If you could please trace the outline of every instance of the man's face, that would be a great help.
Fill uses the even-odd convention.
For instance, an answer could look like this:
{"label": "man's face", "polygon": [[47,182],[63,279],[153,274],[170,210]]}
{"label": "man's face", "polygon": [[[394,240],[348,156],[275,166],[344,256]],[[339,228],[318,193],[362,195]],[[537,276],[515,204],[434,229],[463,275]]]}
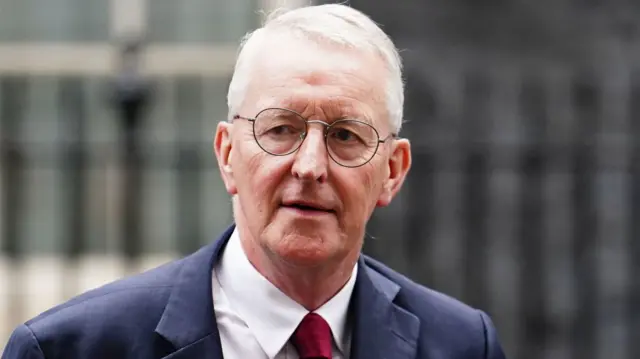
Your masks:
{"label": "man's face", "polygon": [[[296,265],[317,265],[357,258],[361,248],[366,224],[376,206],[386,206],[398,191],[410,166],[410,147],[406,140],[390,139],[380,145],[373,159],[365,165],[354,168],[343,167],[329,157],[325,143],[324,128],[321,124],[308,124],[308,133],[299,149],[290,155],[274,156],[261,149],[254,138],[251,122],[240,119],[219,124],[215,141],[216,154],[227,190],[234,197],[236,222],[269,256]],[[371,124],[378,132],[381,139],[386,138],[391,132],[386,104],[387,71],[382,60],[377,57],[291,37],[285,37],[265,44],[252,70],[249,89],[238,115],[252,118],[265,108],[279,107],[295,111],[307,119],[323,121],[329,124],[341,119],[357,119]]]}

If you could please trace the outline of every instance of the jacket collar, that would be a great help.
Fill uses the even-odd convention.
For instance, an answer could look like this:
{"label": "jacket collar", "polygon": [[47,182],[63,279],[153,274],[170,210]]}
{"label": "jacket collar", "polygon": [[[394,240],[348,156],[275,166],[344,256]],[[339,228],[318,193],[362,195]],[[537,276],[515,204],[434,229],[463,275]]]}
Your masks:
{"label": "jacket collar", "polygon": [[[190,256],[182,259],[182,267],[155,332],[171,342],[177,351],[165,358],[174,359],[205,357],[222,359],[222,351],[213,306],[211,273],[236,225],[232,224],[215,242],[204,247]],[[353,326],[351,358],[356,359],[390,358],[399,359],[415,358],[420,322],[417,317],[393,303],[400,290],[399,285],[368,267],[364,256],[360,257],[357,279],[350,306],[350,313]]]}
{"label": "jacket collar", "polygon": [[412,359],[416,357],[417,343],[420,327],[420,319],[394,303],[400,291],[400,286],[367,265],[367,257],[362,255],[359,260],[359,267],[363,269],[358,272],[351,305],[351,309],[353,324],[353,338],[351,350],[351,359],[358,359],[383,358],[390,359]]}
{"label": "jacket collar", "polygon": [[215,317],[212,298],[212,285],[211,276],[213,268],[236,225],[231,225],[217,240],[182,260],[182,265],[164,311],[155,331],[170,342],[178,351],[166,358],[194,358],[195,352],[206,349],[211,358],[222,358],[222,352]]}

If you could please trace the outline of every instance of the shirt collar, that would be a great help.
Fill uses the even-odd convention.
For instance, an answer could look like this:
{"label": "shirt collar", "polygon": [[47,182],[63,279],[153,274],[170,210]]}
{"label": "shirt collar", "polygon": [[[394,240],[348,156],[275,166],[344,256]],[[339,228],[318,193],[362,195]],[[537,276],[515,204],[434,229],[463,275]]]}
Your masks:
{"label": "shirt collar", "polygon": [[[226,295],[229,299],[229,303],[245,322],[269,358],[273,359],[288,341],[299,324],[309,311],[283,293],[257,271],[249,261],[241,246],[240,239],[236,228],[228,242],[218,267],[215,271],[221,286]],[[333,337],[337,347],[344,354],[349,337],[349,332],[346,327],[348,306],[357,275],[357,262],[350,278],[343,288],[332,298],[315,312],[325,319],[331,328]]]}

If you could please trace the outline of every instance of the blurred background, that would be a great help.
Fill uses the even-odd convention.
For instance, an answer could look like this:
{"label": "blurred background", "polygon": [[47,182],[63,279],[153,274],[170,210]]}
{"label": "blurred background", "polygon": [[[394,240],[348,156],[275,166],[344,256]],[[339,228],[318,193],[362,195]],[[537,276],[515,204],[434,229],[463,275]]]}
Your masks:
{"label": "blurred background", "polygon": [[[626,0],[402,0],[388,1],[356,0],[348,2],[380,23],[403,51],[407,80],[406,123],[402,134],[413,142],[414,166],[404,188],[393,205],[375,213],[364,250],[415,280],[485,310],[493,317],[509,359],[631,359],[640,357],[640,226],[640,71],[639,4]],[[231,223],[230,202],[219,177],[211,146],[216,123],[226,117],[226,93],[238,42],[245,33],[259,25],[264,10],[310,4],[306,1],[250,0],[6,0],[0,3],[0,351],[15,325],[83,291],[182,256],[211,241]]]}

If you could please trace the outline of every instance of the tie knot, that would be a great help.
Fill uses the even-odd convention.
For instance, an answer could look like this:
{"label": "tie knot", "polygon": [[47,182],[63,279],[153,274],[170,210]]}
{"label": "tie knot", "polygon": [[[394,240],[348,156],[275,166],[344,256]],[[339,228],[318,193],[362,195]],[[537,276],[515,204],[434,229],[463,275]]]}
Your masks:
{"label": "tie knot", "polygon": [[295,331],[292,337],[292,342],[298,352],[300,359],[331,359],[332,347],[332,339],[331,330],[327,322],[319,315],[315,313],[308,313],[303,319]]}

